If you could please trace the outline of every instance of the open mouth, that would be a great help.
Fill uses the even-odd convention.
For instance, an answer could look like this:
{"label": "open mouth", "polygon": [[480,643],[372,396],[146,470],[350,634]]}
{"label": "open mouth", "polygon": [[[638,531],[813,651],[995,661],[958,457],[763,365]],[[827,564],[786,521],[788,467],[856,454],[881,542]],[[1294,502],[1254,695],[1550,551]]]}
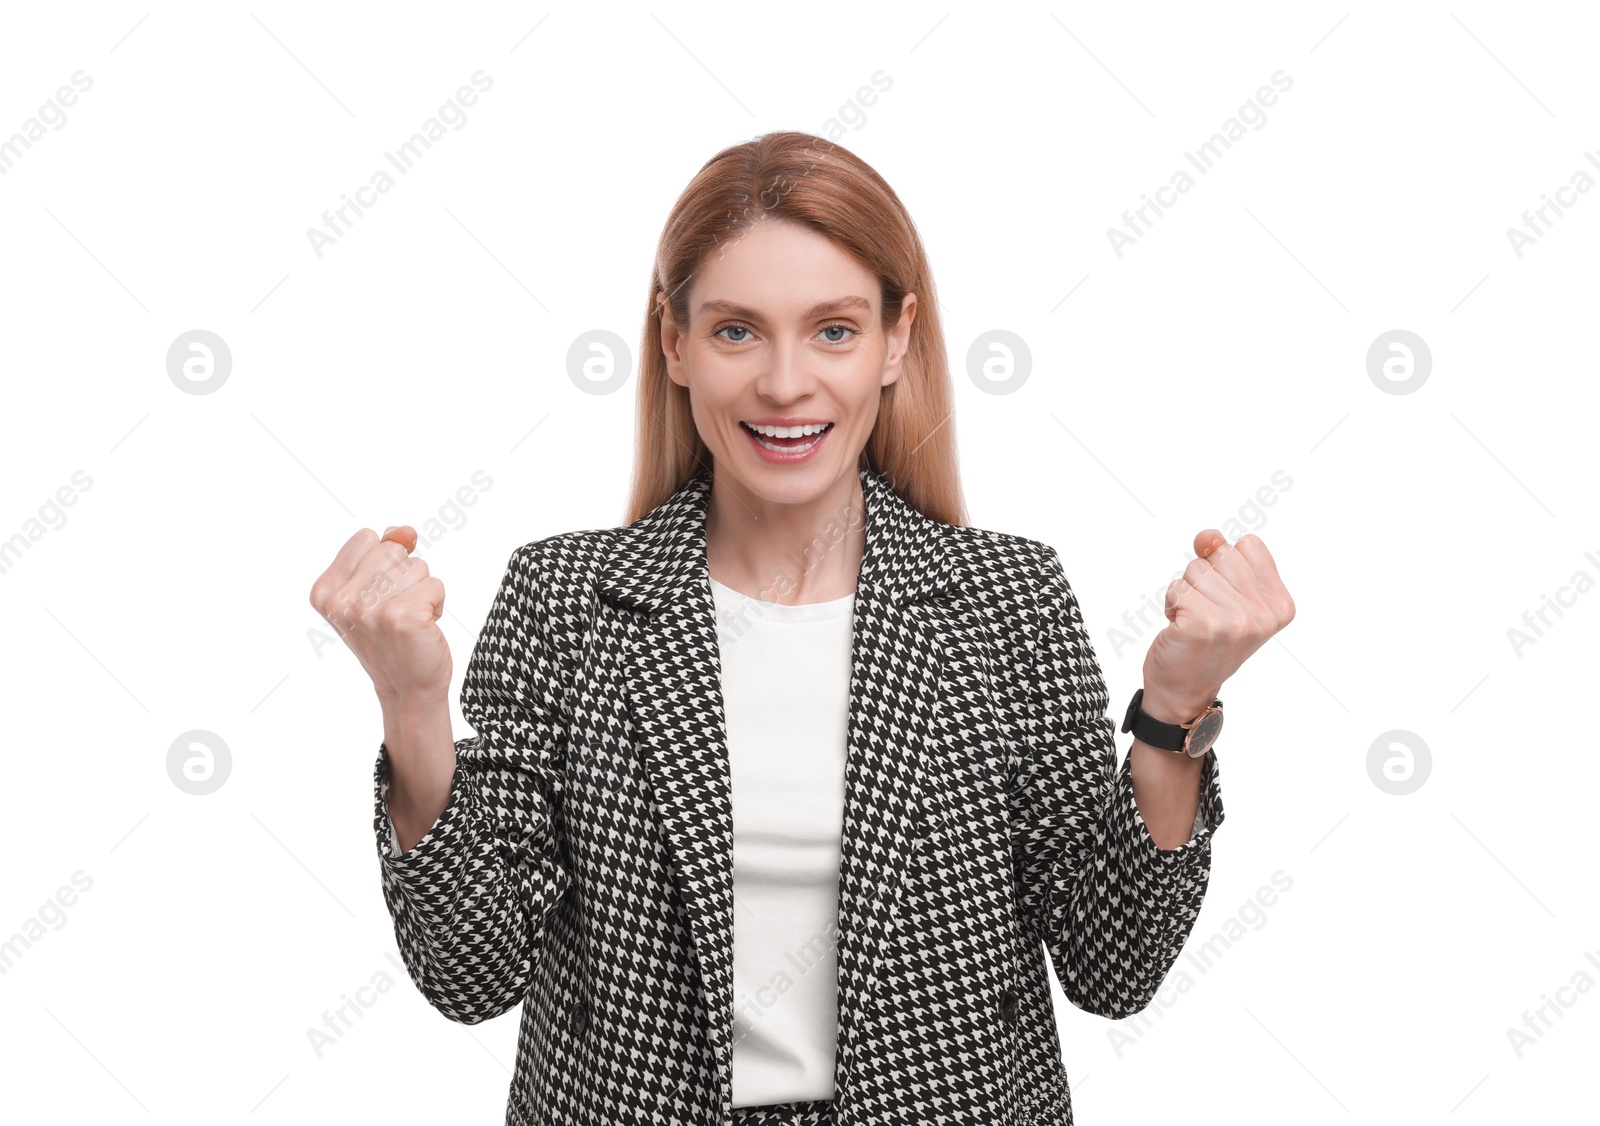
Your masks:
{"label": "open mouth", "polygon": [[833,428],[834,423],[788,427],[754,426],[741,420],[740,425],[760,448],[776,454],[793,456],[806,453],[820,442]]}

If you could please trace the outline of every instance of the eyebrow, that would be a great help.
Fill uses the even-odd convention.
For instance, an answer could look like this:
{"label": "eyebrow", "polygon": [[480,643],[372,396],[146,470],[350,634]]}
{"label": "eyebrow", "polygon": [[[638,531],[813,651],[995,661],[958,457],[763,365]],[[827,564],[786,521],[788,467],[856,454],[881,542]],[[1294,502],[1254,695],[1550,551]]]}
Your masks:
{"label": "eyebrow", "polygon": [[[857,308],[869,312],[872,306],[865,298],[853,295],[817,303],[802,315],[802,319],[815,319],[835,314],[845,310]],[[700,313],[721,313],[751,320],[761,320],[764,316],[757,311],[734,302],[720,299],[706,301],[700,307]]]}

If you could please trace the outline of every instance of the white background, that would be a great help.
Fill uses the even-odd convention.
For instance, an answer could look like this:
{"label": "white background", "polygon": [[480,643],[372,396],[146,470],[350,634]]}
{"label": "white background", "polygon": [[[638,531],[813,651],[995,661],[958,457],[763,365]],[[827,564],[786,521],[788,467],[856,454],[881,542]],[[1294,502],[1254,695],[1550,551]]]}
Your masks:
{"label": "white background", "polygon": [[[637,342],[659,227],[682,187],[715,151],[772,129],[834,136],[894,184],[924,235],[943,302],[971,522],[1058,546],[1089,623],[1119,719],[1151,636],[1122,645],[1110,631],[1181,570],[1202,527],[1261,534],[1296,599],[1299,617],[1223,688],[1229,725],[1218,747],[1227,816],[1190,952],[1242,917],[1255,923],[1186,990],[1117,1025],[1057,1001],[1078,1122],[1507,1122],[1575,1114],[1600,1027],[1600,990],[1572,991],[1578,973],[1600,982],[1600,908],[1594,903],[1596,627],[1600,537],[1593,496],[1597,191],[1588,192],[1518,257],[1505,233],[1600,154],[1595,20],[1583,5],[877,6],[477,6],[267,5],[9,5],[0,24],[0,138],[11,135],[81,69],[94,85],[0,177],[5,413],[0,535],[29,541],[5,572],[6,836],[0,938],[21,933],[76,871],[92,884],[0,973],[0,1116],[19,1122],[501,1121],[521,1010],[474,1028],[448,1023],[401,974],[380,887],[370,813],[381,715],[364,673],[308,604],[309,585],[355,529],[425,521],[480,469],[494,484],[424,556],[451,592],[445,622],[458,678],[512,549],[555,532],[619,524],[631,466],[633,391],[586,395],[567,376],[568,345],[597,328]],[[306,235],[479,69],[494,79],[466,119],[319,258]],[[1294,85],[1120,258],[1106,236],[1281,69]],[[967,373],[968,346],[997,327],[1028,342],[1032,377],[1012,395],[988,395]],[[225,339],[233,368],[215,394],[185,394],[166,373],[168,345],[194,328]],[[226,785],[197,798],[168,778],[168,747],[194,728],[217,733],[231,754]],[[1397,396],[1368,377],[1368,347],[1397,327],[1426,340],[1433,366],[1421,389]],[[1408,796],[1385,792],[1368,770],[1373,741],[1398,728],[1430,748],[1429,776]],[[307,1036],[344,997],[386,972],[396,985],[320,1056]],[[1515,650],[1506,632],[1584,571],[1590,577],[1535,643]],[[1561,1017],[1519,1055],[1507,1035],[1549,996]],[[46,532],[39,510],[80,471],[92,481]],[[1245,906],[1277,871],[1293,884],[1257,917]],[[893,82],[871,106],[849,104],[879,70]],[[1248,504],[1282,470],[1270,508]]]}

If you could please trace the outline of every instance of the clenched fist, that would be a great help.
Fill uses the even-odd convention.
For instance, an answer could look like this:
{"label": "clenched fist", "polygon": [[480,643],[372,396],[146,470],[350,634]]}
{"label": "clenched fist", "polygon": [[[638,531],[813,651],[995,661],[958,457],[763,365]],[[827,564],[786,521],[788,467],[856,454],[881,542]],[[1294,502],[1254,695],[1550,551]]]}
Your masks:
{"label": "clenched fist", "polygon": [[1250,532],[1230,546],[1222,532],[1213,528],[1200,531],[1193,540],[1196,557],[1189,562],[1183,577],[1168,585],[1165,613],[1170,623],[1155,638],[1144,662],[1144,684],[1148,703],[1140,707],[1163,722],[1180,723],[1192,718],[1220,693],[1220,686],[1260,647],[1295,618],[1295,604],[1278,573],[1274,559],[1261,538]]}
{"label": "clenched fist", "polygon": [[442,614],[445,592],[441,579],[429,575],[427,562],[410,554],[418,539],[409,525],[389,528],[382,538],[366,527],[352,535],[310,590],[310,603],[332,625],[369,674],[380,701],[389,704],[447,701],[453,666],[447,642],[436,622]]}

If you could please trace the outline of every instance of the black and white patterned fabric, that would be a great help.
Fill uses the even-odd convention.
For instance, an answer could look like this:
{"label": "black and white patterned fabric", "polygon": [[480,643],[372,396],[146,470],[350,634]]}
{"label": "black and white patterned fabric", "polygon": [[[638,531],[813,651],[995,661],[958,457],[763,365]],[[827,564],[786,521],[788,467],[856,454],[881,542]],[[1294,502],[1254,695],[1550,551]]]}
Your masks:
{"label": "black and white patterned fabric", "polygon": [[[1044,957],[1049,957],[1072,1004],[1117,1019],[1148,1007],[1190,933],[1208,885],[1212,836],[1223,820],[1215,750],[1204,760],[1200,827],[1182,847],[1157,849],[1137,809],[1103,678],[1057,552],[1040,541],[928,519],[906,502],[880,470],[861,470],[867,534],[855,605],[837,953],[839,1024],[832,1120],[847,1126],[1071,1126],[1072,1111]],[[374,829],[385,899],[408,974],[429,1002],[451,1020],[474,1024],[523,1004],[507,1126],[731,1125],[732,917],[730,790],[714,608],[706,563],[704,517],[712,479],[705,468],[633,525],[556,534],[515,550],[465,673],[461,709],[477,734],[460,740],[449,804],[425,838],[397,857],[387,849],[388,750],[381,743],[375,770]]]}

